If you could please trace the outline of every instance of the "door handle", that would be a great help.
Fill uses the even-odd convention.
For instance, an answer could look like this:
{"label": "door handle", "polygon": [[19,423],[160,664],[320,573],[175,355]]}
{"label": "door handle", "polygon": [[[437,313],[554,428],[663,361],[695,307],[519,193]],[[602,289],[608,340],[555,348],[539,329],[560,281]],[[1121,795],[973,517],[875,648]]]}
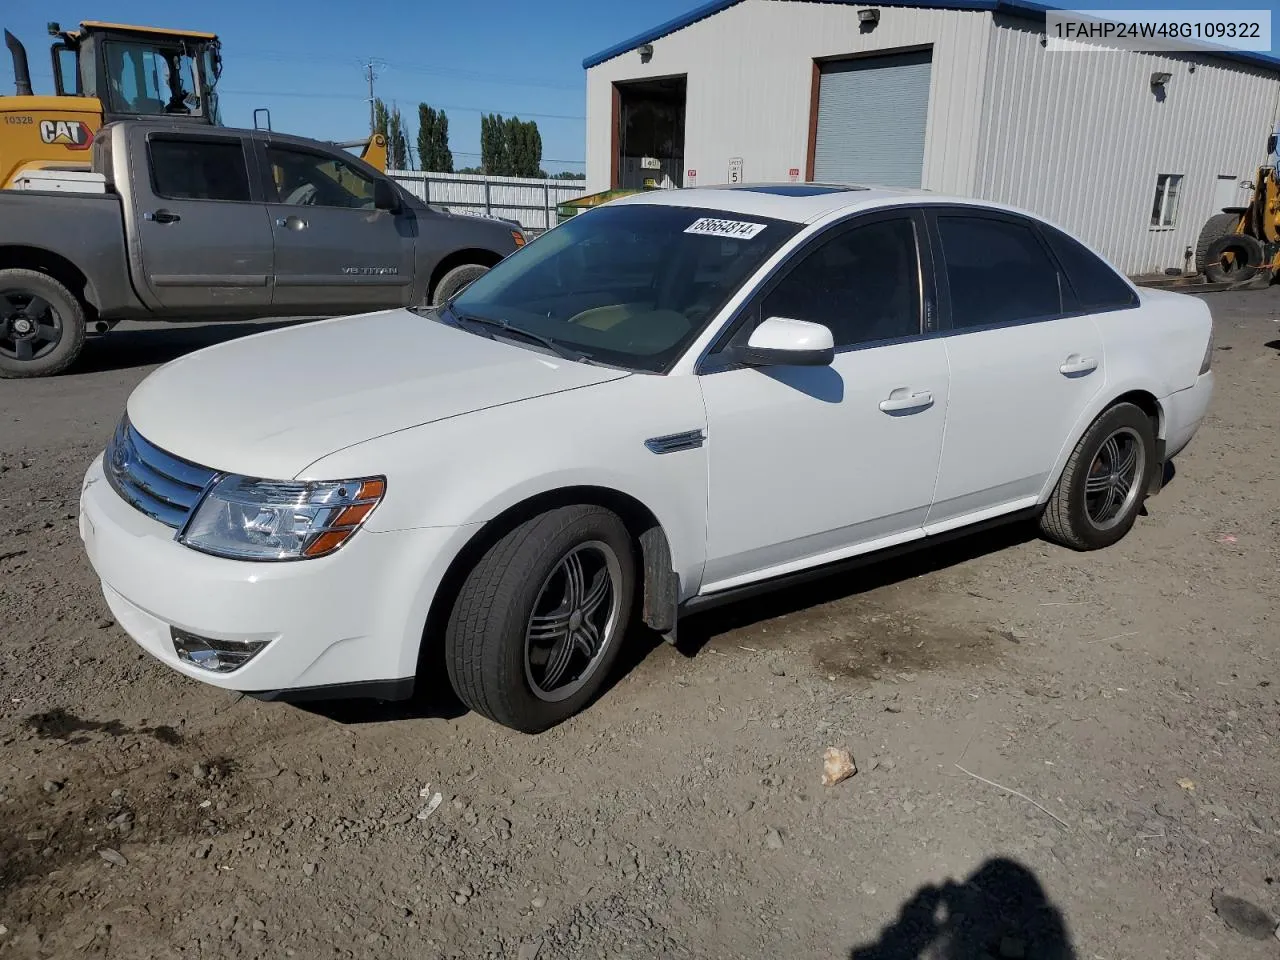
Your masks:
{"label": "door handle", "polygon": [[927,408],[933,404],[933,393],[927,390],[913,393],[908,393],[906,388],[899,388],[891,393],[890,397],[879,402],[879,408],[882,412],[891,413],[907,412]]}
{"label": "door handle", "polygon": [[307,228],[309,222],[295,216],[276,218],[275,223],[277,227],[285,228],[297,231]]}
{"label": "door handle", "polygon": [[161,209],[153,212],[146,212],[143,214],[144,220],[164,224],[168,224],[180,221],[182,217],[165,209]]}
{"label": "door handle", "polygon": [[1091,357],[1083,357],[1077,354],[1071,354],[1059,368],[1061,374],[1068,376],[1089,373],[1097,369],[1098,361]]}

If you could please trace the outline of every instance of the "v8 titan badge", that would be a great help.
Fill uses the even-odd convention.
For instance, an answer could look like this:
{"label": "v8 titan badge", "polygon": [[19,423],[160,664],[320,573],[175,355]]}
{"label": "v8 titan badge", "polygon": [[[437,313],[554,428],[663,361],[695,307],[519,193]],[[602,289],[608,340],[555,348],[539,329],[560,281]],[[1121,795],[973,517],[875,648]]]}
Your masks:
{"label": "v8 titan badge", "polygon": [[70,150],[86,150],[91,147],[94,131],[84,121],[63,121],[43,120],[39,122],[40,139],[47,144],[61,144]]}

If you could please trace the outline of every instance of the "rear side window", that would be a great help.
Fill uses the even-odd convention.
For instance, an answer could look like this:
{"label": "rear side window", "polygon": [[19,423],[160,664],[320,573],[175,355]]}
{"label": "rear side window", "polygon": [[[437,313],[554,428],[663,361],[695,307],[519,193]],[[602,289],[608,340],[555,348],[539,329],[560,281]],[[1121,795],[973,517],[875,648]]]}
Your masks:
{"label": "rear side window", "polygon": [[1062,313],[1061,289],[1058,269],[1030,226],[1010,220],[981,217],[940,215],[937,220],[950,289],[953,328],[966,328],[1058,316]]}
{"label": "rear side window", "polygon": [[1043,234],[1066,273],[1081,308],[1087,310],[1117,309],[1138,306],[1137,295],[1107,263],[1077,241],[1058,230],[1042,224]]}
{"label": "rear side window", "polygon": [[239,142],[171,139],[151,139],[149,147],[153,186],[157,195],[165,199],[184,200],[250,201],[250,194],[248,173],[244,152]]}

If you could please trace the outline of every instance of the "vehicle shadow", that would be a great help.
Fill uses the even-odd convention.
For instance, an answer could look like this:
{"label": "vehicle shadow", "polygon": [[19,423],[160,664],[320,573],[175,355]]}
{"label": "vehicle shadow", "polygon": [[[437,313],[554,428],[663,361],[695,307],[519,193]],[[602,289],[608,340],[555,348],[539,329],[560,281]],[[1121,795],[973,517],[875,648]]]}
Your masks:
{"label": "vehicle shadow", "polygon": [[1015,860],[992,857],[961,883],[950,881],[922,886],[882,931],[877,941],[852,948],[848,960],[982,960],[986,958],[1035,958],[1039,960],[1072,960],[1076,957],[1065,918],[1050,900],[1033,872]]}
{"label": "vehicle shadow", "polygon": [[865,593],[890,584],[935,572],[1034,540],[1038,535],[1035,523],[1017,522],[948,541],[910,553],[841,572],[835,572],[818,579],[740,600],[702,612],[692,612],[680,622],[678,648],[687,656],[694,656],[717,635],[813,607]]}
{"label": "vehicle shadow", "polygon": [[454,720],[470,712],[454,693],[441,664],[441,673],[437,675],[420,675],[412,698],[399,701],[384,701],[369,699],[353,699],[300,702],[292,705],[298,709],[343,725],[355,725],[424,719]]}
{"label": "vehicle shadow", "polygon": [[1263,345],[1267,347],[1280,352],[1280,339],[1276,339],[1268,342]]}
{"label": "vehicle shadow", "polygon": [[131,324],[127,329],[116,329],[105,335],[87,340],[80,356],[69,372],[73,374],[95,373],[162,364],[202,348],[304,321],[294,318],[283,319],[228,322],[190,323],[163,323]]}

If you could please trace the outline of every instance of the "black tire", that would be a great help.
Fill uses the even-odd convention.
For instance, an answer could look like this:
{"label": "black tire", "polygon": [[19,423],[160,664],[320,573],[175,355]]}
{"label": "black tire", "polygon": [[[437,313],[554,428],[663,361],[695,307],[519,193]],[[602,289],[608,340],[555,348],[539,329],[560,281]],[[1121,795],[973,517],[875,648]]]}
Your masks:
{"label": "black tire", "polygon": [[[540,733],[577,713],[596,697],[608,681],[634,615],[636,567],[633,541],[621,520],[612,512],[593,504],[556,508],[522,523],[491,546],[468,574],[454,603],[445,633],[445,657],[450,681],[458,697],[470,708],[504,726],[526,733]],[[610,578],[607,619],[598,653],[590,659],[574,645],[574,629],[562,632],[578,671],[563,668],[570,681],[539,694],[528,634],[534,630],[531,620],[548,596],[557,592],[557,578],[568,555],[575,550],[597,551],[602,544],[617,560],[617,589]],[[554,646],[542,665],[542,682],[546,682]],[[572,624],[562,605],[541,620],[562,616]]]}
{"label": "black tire", "polygon": [[[1121,540],[1133,526],[1144,502],[1156,464],[1156,442],[1151,418],[1137,406],[1129,403],[1119,403],[1104,411],[1085,432],[1071,455],[1040,519],[1040,531],[1047,538],[1069,548],[1084,551],[1106,548]],[[1090,477],[1108,441],[1118,435],[1137,445],[1135,474],[1127,489],[1137,491],[1122,501],[1114,518],[1106,518],[1105,524],[1097,522],[1091,512],[1088,500]],[[1100,474],[1094,474],[1095,481],[1106,481]]]}
{"label": "black tire", "polygon": [[1264,247],[1255,237],[1244,234],[1229,234],[1210,243],[1206,250],[1205,278],[1211,282],[1223,282],[1242,283],[1254,278],[1262,268],[1265,257]]}
{"label": "black tire", "polygon": [[1230,234],[1234,233],[1241,217],[1238,213],[1222,213],[1210,217],[1204,225],[1199,235],[1195,252],[1195,267],[1197,272],[1203,274],[1209,261],[1207,254],[1210,245],[1215,241]]}
{"label": "black tire", "polygon": [[54,375],[63,371],[73,363],[79,354],[86,336],[85,307],[67,287],[49,275],[33,270],[13,268],[0,270],[0,378],[28,378]]}
{"label": "black tire", "polygon": [[449,270],[439,281],[432,295],[431,302],[433,306],[444,302],[461,291],[476,279],[487,272],[489,268],[479,264],[465,264]]}

